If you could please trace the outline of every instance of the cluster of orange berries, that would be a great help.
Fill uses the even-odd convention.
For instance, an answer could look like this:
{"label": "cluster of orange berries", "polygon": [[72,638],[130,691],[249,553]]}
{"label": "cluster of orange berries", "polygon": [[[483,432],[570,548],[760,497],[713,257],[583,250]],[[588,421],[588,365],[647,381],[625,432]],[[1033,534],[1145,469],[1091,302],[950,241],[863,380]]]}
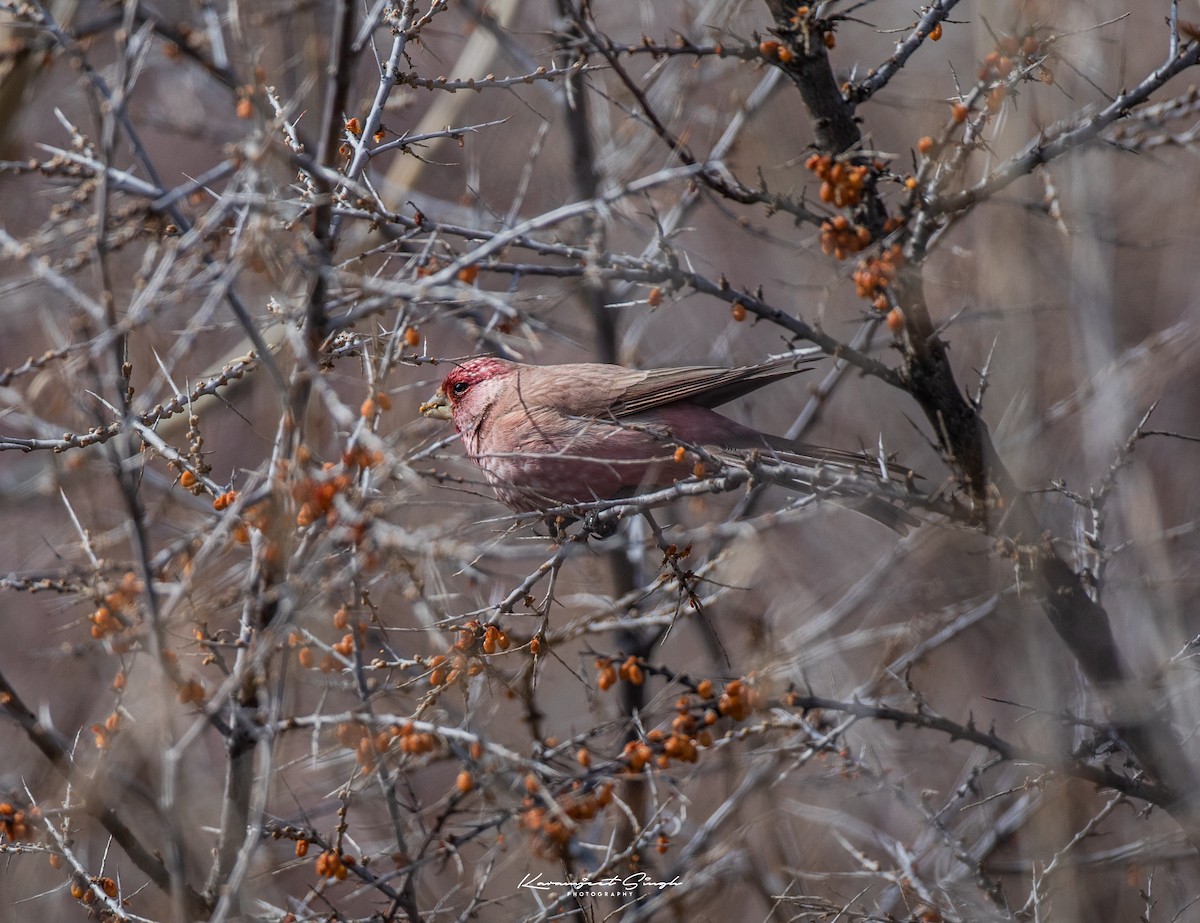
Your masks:
{"label": "cluster of orange berries", "polygon": [[[669,730],[656,728],[649,731],[642,740],[631,741],[626,744],[620,757],[630,774],[638,774],[651,765],[661,769],[668,769],[672,760],[691,763],[696,761],[699,747],[707,748],[714,742],[710,728],[723,716],[735,721],[743,721],[762,704],[762,695],[741,679],[728,682],[718,698],[713,680],[705,679],[696,684],[696,694],[700,702],[687,695],[679,697],[676,702],[676,713]],[[601,670],[600,688],[605,690],[615,683],[616,675],[612,660],[599,659],[596,666]],[[590,754],[583,748],[576,757],[585,768],[590,764]],[[641,669],[636,658],[629,658],[621,666],[637,667],[640,675]]]}
{"label": "cluster of orange berries", "polygon": [[[869,164],[849,164],[834,160],[830,155],[813,154],[805,161],[805,166],[822,181],[819,193],[821,201],[839,207],[851,207],[859,204],[872,168]],[[875,164],[875,170],[882,170],[882,164]]]}
{"label": "cluster of orange berries", "polygon": [[[325,478],[305,478],[292,486],[292,497],[301,505],[296,518],[297,525],[301,527],[309,526],[319,518],[331,516],[334,499],[352,484],[352,476],[347,473],[341,473]],[[331,469],[333,464],[328,464],[325,469]]]}
{"label": "cluster of orange berries", "polygon": [[788,47],[775,40],[765,40],[759,43],[759,53],[766,59],[770,61],[777,61],[784,64],[789,63],[794,60],[795,56],[794,52]]}
{"label": "cluster of orange berries", "polygon": [[390,733],[400,739],[401,752],[407,755],[419,755],[437,750],[441,744],[436,735],[430,732],[417,731],[412,721],[391,729]]}
{"label": "cluster of orange berries", "polygon": [[626,762],[630,773],[635,775],[652,763],[659,769],[668,769],[672,760],[687,763],[695,763],[698,758],[698,747],[711,747],[713,740],[711,731],[707,728],[718,720],[717,713],[711,709],[706,709],[701,719],[691,713],[690,701],[682,696],[677,703],[678,713],[672,722],[670,734],[658,727],[648,732],[644,741],[631,741],[625,746],[622,757]]}
{"label": "cluster of orange berries", "polygon": [[984,83],[1006,79],[1011,73],[1014,66],[1014,58],[1028,60],[1037,55],[1041,44],[1035,35],[1029,34],[1020,38],[1010,35],[1000,38],[997,49],[990,52],[985,58],[978,71],[978,79]]}
{"label": "cluster of orange berries", "polygon": [[29,839],[32,832],[31,819],[25,810],[16,808],[11,802],[0,802],[0,830],[10,842]]}
{"label": "cluster of orange berries", "polygon": [[820,233],[820,245],[824,254],[833,256],[839,260],[844,260],[848,254],[858,252],[866,248],[872,241],[870,231],[865,226],[854,224],[843,215],[837,215],[822,222]]}
{"label": "cluster of orange berries", "polygon": [[898,270],[903,263],[903,252],[900,244],[895,244],[879,255],[864,259],[857,268],[853,276],[858,297],[872,300],[876,308],[882,310],[886,308],[888,303],[884,290],[890,286]]}
{"label": "cluster of orange berries", "polygon": [[395,737],[399,736],[399,728],[395,729],[395,734],[385,731],[380,731],[372,735],[365,726],[357,722],[343,722],[336,726],[335,735],[339,743],[347,749],[353,750],[364,774],[373,770],[379,755],[385,753]]}
{"label": "cluster of orange berries", "polygon": [[92,877],[89,881],[77,876],[72,880],[70,888],[71,896],[76,900],[86,904],[92,904],[96,899],[96,894],[90,884],[95,884],[111,899],[115,899],[118,894],[117,882],[110,877]]}
{"label": "cluster of orange berries", "polygon": [[245,508],[242,513],[242,517],[233,528],[231,535],[235,542],[247,545],[250,541],[250,529],[254,528],[264,532],[269,524],[268,515],[269,505],[264,502]]}
{"label": "cluster of orange berries", "polygon": [[[379,757],[387,753],[395,741],[399,740],[399,750],[406,755],[419,755],[436,751],[441,745],[437,736],[430,732],[418,731],[413,722],[409,721],[402,725],[394,725],[385,731],[381,730],[373,734],[359,722],[343,722],[336,727],[335,734],[338,741],[345,748],[354,751],[364,773],[373,770]],[[472,745],[472,753],[482,754],[482,745]]]}
{"label": "cluster of orange berries", "polygon": [[[98,750],[108,750],[111,746],[112,738],[120,728],[120,715],[116,711],[107,716],[103,724],[97,723],[91,725],[90,729],[93,734],[94,743]],[[0,814],[2,814],[2,807],[0,807]]]}
{"label": "cluster of orange berries", "polygon": [[429,680],[431,686],[452,685],[460,679],[464,670],[468,676],[478,675],[485,667],[479,655],[492,655],[500,651],[508,650],[511,645],[511,639],[505,631],[495,624],[484,626],[477,620],[472,620],[457,630],[457,638],[447,655],[436,655],[427,663],[432,669]]}
{"label": "cluster of orange berries", "polygon": [[372,396],[364,399],[360,407],[360,415],[364,418],[369,418],[375,415],[376,411],[389,411],[392,406],[391,397],[386,393],[381,391]]}
{"label": "cluster of orange berries", "polygon": [[[297,515],[297,525],[301,527],[308,526],[323,516],[330,520],[334,519],[332,507],[336,496],[346,491],[353,482],[352,469],[357,468],[372,468],[384,461],[381,453],[371,451],[360,445],[347,450],[342,457],[343,472],[334,474],[335,463],[328,462],[323,465],[319,476],[303,478],[292,486],[292,498],[301,505]],[[376,399],[383,399],[378,406],[391,405],[386,395],[380,394]],[[364,405],[364,416],[368,412]],[[374,406],[368,411],[374,413]]]}
{"label": "cluster of orange berries", "polygon": [[203,683],[198,680],[192,679],[184,682],[179,686],[178,695],[179,701],[183,704],[199,704],[203,703],[206,697],[206,693]]}
{"label": "cluster of orange berries", "polygon": [[585,791],[581,782],[576,781],[569,790],[555,797],[553,805],[547,806],[538,802],[534,796],[540,787],[536,778],[531,775],[526,777],[525,784],[528,794],[523,802],[522,824],[535,838],[535,850],[542,858],[554,858],[562,856],[574,833],[578,822],[591,820],[613,801],[612,784],[608,783]]}
{"label": "cluster of orange berries", "polygon": [[[826,23],[819,24],[825,27],[825,31],[821,32],[821,40],[827,49],[833,49],[836,45],[836,37],[833,31],[831,31]],[[799,27],[801,22],[809,13],[809,6],[800,6],[792,19],[793,26]]]}
{"label": "cluster of orange berries", "polygon": [[616,684],[618,677],[634,685],[640,685],[644,682],[645,676],[642,664],[636,656],[630,655],[617,666],[617,658],[609,657],[600,657],[595,660],[595,666],[598,672],[597,685],[601,691],[606,691]]}
{"label": "cluster of orange berries", "polygon": [[104,595],[102,603],[89,617],[91,624],[91,636],[98,640],[119,633],[130,624],[120,616],[135,612],[137,600],[144,589],[143,581],[132,572],[127,572],[122,577],[116,589]]}
{"label": "cluster of orange berries", "polygon": [[[344,128],[347,133],[357,138],[361,137],[362,133],[362,125],[358,118],[352,117],[344,122]],[[373,138],[376,143],[382,143],[386,137],[386,131],[382,126],[374,133]],[[339,153],[343,156],[349,156],[351,152],[351,146],[347,143],[342,143],[339,148]]]}
{"label": "cluster of orange berries", "polygon": [[[332,651],[345,659],[353,655],[356,641],[354,632],[346,630],[350,624],[350,609],[344,604],[336,610],[331,619],[333,627],[337,630],[345,632],[340,640],[331,646]],[[298,661],[303,668],[310,669],[317,665],[313,648],[304,642],[303,636],[296,630],[288,635],[288,647],[298,648]],[[332,653],[328,653],[323,656],[319,666],[320,672],[329,673],[339,668],[339,663]],[[360,621],[354,627],[360,643],[367,632],[367,623]]]}
{"label": "cluster of orange berries", "polygon": [[[762,696],[757,690],[740,680],[734,680],[725,685],[717,704],[717,710],[721,715],[736,721],[744,721],[755,710],[762,706]],[[698,693],[703,696],[703,681],[698,687]]]}
{"label": "cluster of orange berries", "polygon": [[100,606],[88,617],[92,625],[91,636],[95,639],[99,640],[122,631],[125,626],[108,606]]}
{"label": "cluster of orange berries", "polygon": [[[997,48],[987,54],[978,71],[979,81],[984,84],[996,84],[987,91],[986,104],[989,112],[996,113],[1007,96],[1008,90],[1007,81],[1015,66],[1014,60],[1028,62],[1037,55],[1041,46],[1036,36],[1029,34],[1019,38],[1011,35],[1002,37]],[[1052,72],[1042,64],[1039,68],[1039,78],[1043,83],[1052,84],[1054,79]]]}
{"label": "cluster of orange berries", "polygon": [[352,855],[342,853],[332,850],[326,850],[317,857],[315,864],[316,873],[320,876],[327,879],[345,880],[348,874],[349,867],[354,866],[357,862],[356,858]]}

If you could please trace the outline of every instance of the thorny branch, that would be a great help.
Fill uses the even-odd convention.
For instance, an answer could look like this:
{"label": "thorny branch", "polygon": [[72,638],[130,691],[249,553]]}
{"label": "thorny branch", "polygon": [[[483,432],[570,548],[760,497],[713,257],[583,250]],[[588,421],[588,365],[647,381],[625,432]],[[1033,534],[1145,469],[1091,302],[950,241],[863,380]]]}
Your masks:
{"label": "thorny branch", "polygon": [[[1158,862],[1195,892],[1200,821],[1193,750],[1195,629],[1168,596],[1186,597],[1192,506],[1157,483],[1192,469],[1195,433],[1170,405],[1189,389],[1191,318],[1164,281],[1143,313],[1108,325],[1113,341],[1138,323],[1153,355],[1118,366],[1130,407],[1100,404],[1100,372],[1074,365],[1058,317],[1076,309],[1031,253],[998,249],[1003,279],[1025,278],[1055,310],[1023,309],[1015,284],[991,289],[969,231],[992,220],[1002,194],[1031,215],[1053,211],[1059,238],[1085,234],[1069,176],[1084,149],[1175,155],[1195,147],[1195,92],[1161,93],[1200,61],[1197,31],[1167,2],[1167,59],[1120,91],[1100,92],[1124,73],[1072,79],[1074,45],[1094,38],[1020,18],[975,29],[984,47],[964,49],[976,4],[938,0],[900,18],[876,4],[778,1],[705,14],[560,1],[554,15],[504,4],[345,2],[255,10],[205,0],[190,11],[151,11],[134,2],[76,23],[71,5],[1,3],[0,133],[18,133],[0,173],[7,208],[0,237],[11,346],[0,379],[0,492],[15,550],[0,589],[19,594],[0,691],[17,785],[0,792],[0,851],[34,883],[20,901],[75,900],[109,920],[467,918],[501,905],[513,920],[797,912],[862,919],[972,919],[1043,910],[1093,839],[1109,836],[1132,881],[1086,882],[1116,908],[1135,890],[1147,915]],[[746,363],[805,340],[840,362],[812,399],[840,445],[887,443],[925,478],[703,450],[705,475],[629,496],[506,517],[411,410],[452,359],[483,350],[538,361],[586,352],[626,364]],[[1063,434],[1075,420],[1153,406],[1095,472]],[[1049,466],[956,384],[968,362],[984,369],[990,413],[1031,411]],[[822,512],[867,503],[913,529],[901,542]],[[753,408],[801,437],[817,415],[783,390]],[[898,42],[880,64],[855,54],[868,10]],[[632,875],[682,883],[608,900],[582,887]],[[1020,202],[1024,179],[1053,164],[1052,202]],[[828,883],[841,853],[867,886],[851,897]],[[467,100],[446,122],[414,128],[432,99]],[[1194,235],[1190,213],[1154,202],[1154,222]],[[1049,365],[1023,380],[1011,330]],[[492,38],[486,60],[458,56],[473,29]],[[1060,798],[1075,821],[1058,828],[1034,815]],[[1000,850],[1020,836],[1031,865],[1014,873]],[[1135,237],[1126,203],[1112,209],[1114,241]],[[1052,97],[1068,113],[1048,126],[1025,123]],[[1081,531],[1061,527],[1058,502],[1091,517]],[[913,404],[924,414],[921,436],[896,435]],[[520,882],[549,872],[570,884],[540,892]],[[1035,601],[1074,660],[1028,615]],[[401,189],[387,181],[396,162],[416,164]],[[1150,158],[1123,158],[1119,170],[1148,170]],[[901,127],[879,116],[903,98]]]}

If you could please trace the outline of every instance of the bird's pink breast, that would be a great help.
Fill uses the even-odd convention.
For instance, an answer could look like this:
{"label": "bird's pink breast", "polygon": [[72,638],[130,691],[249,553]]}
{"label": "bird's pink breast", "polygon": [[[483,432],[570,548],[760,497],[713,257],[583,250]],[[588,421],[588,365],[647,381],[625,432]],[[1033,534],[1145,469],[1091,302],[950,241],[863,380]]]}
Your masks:
{"label": "bird's pink breast", "polygon": [[515,427],[509,419],[502,430],[489,432],[476,444],[468,446],[468,452],[487,477],[501,501],[514,508],[527,510],[618,497],[671,484],[692,474],[693,461],[676,462],[675,455],[677,444],[735,447],[762,445],[761,435],[713,411],[695,405],[678,404],[620,421],[527,418]]}

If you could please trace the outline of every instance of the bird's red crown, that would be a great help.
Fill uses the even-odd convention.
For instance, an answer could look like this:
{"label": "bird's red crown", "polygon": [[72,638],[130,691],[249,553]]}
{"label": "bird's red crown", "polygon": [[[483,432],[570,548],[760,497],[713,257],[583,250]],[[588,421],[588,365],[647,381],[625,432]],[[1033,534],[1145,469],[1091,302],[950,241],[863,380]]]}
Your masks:
{"label": "bird's red crown", "polygon": [[452,401],[464,396],[473,385],[511,373],[512,367],[510,363],[500,359],[489,357],[484,357],[467,361],[455,367],[445,378],[441,387],[444,394]]}

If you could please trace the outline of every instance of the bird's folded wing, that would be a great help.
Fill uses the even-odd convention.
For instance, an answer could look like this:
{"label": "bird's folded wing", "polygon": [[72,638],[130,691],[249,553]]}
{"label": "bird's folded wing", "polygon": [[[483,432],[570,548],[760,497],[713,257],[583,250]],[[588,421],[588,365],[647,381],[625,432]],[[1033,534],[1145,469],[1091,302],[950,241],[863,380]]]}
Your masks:
{"label": "bird's folded wing", "polygon": [[756,365],[732,368],[694,366],[648,370],[632,383],[610,407],[609,411],[616,417],[631,416],[684,400],[710,409],[742,396],[773,382],[807,370],[807,366],[802,364],[811,360],[787,357]]}

